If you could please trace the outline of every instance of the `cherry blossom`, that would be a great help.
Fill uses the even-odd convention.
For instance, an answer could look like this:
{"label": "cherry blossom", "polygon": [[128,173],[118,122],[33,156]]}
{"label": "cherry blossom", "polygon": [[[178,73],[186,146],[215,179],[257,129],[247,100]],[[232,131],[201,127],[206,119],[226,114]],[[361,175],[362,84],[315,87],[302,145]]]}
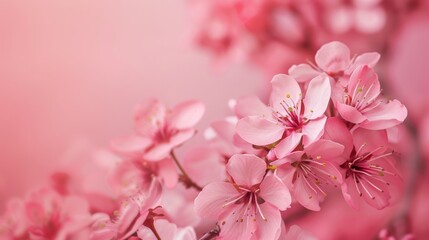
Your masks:
{"label": "cherry blossom", "polygon": [[254,100],[248,102],[249,108],[253,107],[256,114],[240,119],[237,125],[237,133],[245,140],[255,145],[261,146],[275,144],[274,150],[278,158],[283,157],[290,152],[303,140],[303,144],[306,146],[318,139],[322,135],[326,117],[324,114],[330,98],[331,90],[329,80],[326,75],[321,75],[311,80],[307,89],[305,97],[303,98],[301,89],[296,80],[288,75],[276,75],[272,81],[273,90],[270,99],[270,106],[265,106],[262,102]]}
{"label": "cherry blossom", "polygon": [[253,155],[245,154],[241,155],[234,155],[229,161],[227,165],[227,171],[231,176],[230,182],[214,182],[207,185],[195,200],[195,206],[198,213],[202,216],[217,219],[220,226],[220,237],[226,239],[277,239],[280,234],[280,229],[281,219],[279,210],[286,210],[292,201],[288,190],[278,178],[274,175],[265,176],[267,173],[267,164],[261,159]]}

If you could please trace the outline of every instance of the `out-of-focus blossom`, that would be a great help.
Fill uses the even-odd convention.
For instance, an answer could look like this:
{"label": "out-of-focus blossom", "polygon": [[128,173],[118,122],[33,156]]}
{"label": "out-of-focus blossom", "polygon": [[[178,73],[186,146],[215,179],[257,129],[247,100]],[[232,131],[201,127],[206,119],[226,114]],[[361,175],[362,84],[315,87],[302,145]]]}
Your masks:
{"label": "out-of-focus blossom", "polygon": [[280,227],[281,221],[280,210],[286,210],[292,201],[288,190],[278,178],[274,175],[266,176],[267,166],[263,160],[253,155],[243,155],[234,155],[229,161],[227,165],[227,171],[231,176],[230,182],[215,182],[207,185],[195,200],[195,205],[198,213],[203,217],[217,219],[220,227],[220,237],[227,239],[277,239],[280,235]]}
{"label": "out-of-focus blossom", "polygon": [[54,239],[58,240],[73,239],[81,239],[88,236],[89,232],[89,226],[91,223],[91,218],[89,210],[89,206],[85,199],[75,196],[62,196],[53,190],[48,188],[42,188],[42,189],[31,192],[24,201],[14,200],[10,202],[8,211],[2,218],[1,223],[0,239]]}
{"label": "out-of-focus blossom", "polygon": [[156,100],[150,100],[138,108],[134,118],[135,124],[136,135],[123,139],[119,139],[113,143],[114,149],[121,153],[137,157],[149,161],[159,161],[168,157],[173,149],[188,140],[194,135],[196,131],[194,127],[204,114],[205,109],[204,105],[200,102],[192,100],[179,104],[170,110],[166,108],[163,104]]}
{"label": "out-of-focus blossom", "polygon": [[119,211],[115,212],[112,220],[107,214],[100,213],[93,216],[96,220],[93,224],[93,231],[90,238],[94,240],[98,239],[102,240],[109,239],[126,239],[130,237],[138,231],[149,217],[154,217],[151,215],[161,195],[161,186],[158,182],[154,180],[147,192],[139,192],[123,202]]}
{"label": "out-of-focus blossom", "polygon": [[355,51],[369,49],[381,52],[389,46],[391,37],[397,32],[397,25],[404,22],[411,16],[423,10],[427,12],[425,1],[417,0],[390,1],[372,0],[336,0],[324,1],[316,0],[294,1],[273,0],[253,1],[233,0],[229,1],[221,0],[211,0],[205,1],[189,0],[192,16],[192,37],[195,44],[210,51],[216,58],[222,62],[234,60],[246,60],[256,65],[269,74],[284,72],[293,64],[304,60],[313,54],[324,43],[335,40],[345,41]]}

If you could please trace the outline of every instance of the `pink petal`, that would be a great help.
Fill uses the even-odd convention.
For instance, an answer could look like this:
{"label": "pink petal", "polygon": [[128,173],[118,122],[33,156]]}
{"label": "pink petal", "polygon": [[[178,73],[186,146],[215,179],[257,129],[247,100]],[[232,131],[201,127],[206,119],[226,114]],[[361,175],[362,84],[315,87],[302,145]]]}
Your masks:
{"label": "pink petal", "polygon": [[256,218],[257,226],[258,230],[257,231],[257,239],[264,240],[269,240],[276,239],[280,236],[281,230],[281,226],[282,222],[280,212],[278,209],[266,203],[260,205],[261,211],[266,219],[266,221],[259,217]]}
{"label": "pink petal", "polygon": [[185,142],[190,139],[196,134],[196,130],[192,129],[185,129],[187,130],[182,130],[170,137],[170,141],[169,141],[172,146],[177,147],[184,143]]}
{"label": "pink petal", "polygon": [[383,147],[381,150],[376,152],[382,154],[387,148],[388,144],[388,140],[386,131],[382,130],[377,131],[364,129],[362,128],[357,128],[353,133],[353,141],[356,149],[358,149],[362,146],[365,145],[364,146],[361,150],[361,154],[374,151],[374,150],[378,148]]}
{"label": "pink petal", "polygon": [[252,237],[255,233],[258,227],[256,221],[253,221],[255,217],[245,213],[250,212],[254,212],[254,206],[251,206],[251,210],[247,208],[247,205],[243,204],[239,204],[232,207],[230,211],[224,212],[220,217],[219,221],[221,230],[219,235],[220,239],[229,240],[229,239],[240,240],[247,240],[252,239]]}
{"label": "pink petal", "polygon": [[199,101],[194,100],[190,100],[179,104],[175,106],[172,110],[171,114],[169,117],[168,124],[174,128],[179,129],[183,129],[190,128],[196,125],[200,120],[204,114],[205,110],[204,104]]}
{"label": "pink petal", "polygon": [[291,77],[295,78],[299,83],[304,83],[314,78],[320,74],[319,72],[309,65],[307,64],[301,64],[297,65],[291,65],[293,66],[289,68],[288,73]]}
{"label": "pink petal", "polygon": [[355,108],[351,106],[338,102],[337,103],[337,109],[342,118],[349,122],[357,124],[364,122],[366,119],[366,117],[360,112]]}
{"label": "pink petal", "polygon": [[288,189],[279,178],[274,175],[270,175],[265,177],[260,186],[260,192],[259,196],[264,199],[267,203],[271,204],[280,210],[284,211],[290,206],[291,202],[291,196]]}
{"label": "pink petal", "polygon": [[300,175],[296,180],[293,186],[293,197],[303,206],[308,209],[315,211],[320,211],[319,201],[320,201],[318,194],[315,193],[305,182],[302,175]]}
{"label": "pink petal", "polygon": [[331,87],[329,77],[325,74],[321,74],[310,81],[307,90],[304,101],[305,110],[303,116],[306,118],[311,120],[322,116],[325,112],[331,97]]}
{"label": "pink petal", "polygon": [[175,187],[178,181],[179,176],[177,171],[177,167],[176,166],[171,158],[167,158],[167,159],[159,161],[158,165],[159,165],[158,175],[162,178],[166,187],[171,188]]}
{"label": "pink petal", "polygon": [[289,229],[284,239],[291,240],[315,240],[317,239],[306,232],[302,230],[299,226],[295,225],[292,225]]}
{"label": "pink petal", "polygon": [[212,183],[203,188],[203,189],[196,198],[194,204],[195,204],[195,208],[198,214],[202,217],[206,218],[217,219],[222,212],[226,210],[223,205],[230,200],[239,195],[238,191],[230,183],[222,182],[216,182]]}
{"label": "pink petal", "polygon": [[368,53],[364,53],[358,56],[346,71],[347,74],[351,74],[357,67],[363,65],[367,65],[370,67],[374,67],[378,62],[380,58],[380,54],[376,52],[370,52]]}
{"label": "pink petal", "polygon": [[344,149],[343,156],[348,157],[349,157],[353,148],[353,139],[351,134],[349,130],[343,121],[339,118],[335,117],[330,117],[327,121],[325,125],[324,134],[323,138],[334,141],[335,142],[343,145]]}
{"label": "pink petal", "polygon": [[353,97],[351,98],[363,100],[375,99],[380,93],[380,83],[378,79],[378,75],[376,74],[374,70],[366,65],[363,65],[356,68],[353,72],[350,77],[348,88],[348,94]]}
{"label": "pink petal", "polygon": [[152,140],[148,138],[141,137],[137,136],[128,136],[130,137],[119,138],[121,139],[116,139],[111,142],[111,148],[115,151],[119,153],[131,155],[142,154],[143,150],[150,146],[152,144]]}
{"label": "pink petal", "polygon": [[274,76],[271,82],[272,84],[272,90],[270,98],[270,105],[277,111],[281,113],[286,114],[286,110],[284,108],[281,104],[285,103],[286,106],[290,106],[292,107],[296,105],[300,105],[302,97],[302,93],[300,87],[295,79],[290,76],[283,74],[279,74]]}
{"label": "pink petal", "polygon": [[266,169],[266,165],[265,161],[258,157],[254,155],[250,154],[236,154],[231,157],[228,162],[226,168],[227,171],[238,185],[249,188],[256,184],[259,184],[262,180],[265,174]]}
{"label": "pink petal", "polygon": [[137,232],[137,237],[138,235],[139,239],[150,240],[158,240],[158,239],[155,235],[151,229],[143,225],[144,226],[141,226]]}
{"label": "pink petal", "polygon": [[359,125],[363,128],[374,130],[387,129],[395,126],[403,122],[407,116],[408,112],[406,107],[402,103],[397,100],[393,100],[386,103],[381,104],[369,111],[364,113],[365,116],[368,120]]}
{"label": "pink petal", "polygon": [[327,118],[328,117],[324,116],[323,117],[316,119],[310,121],[302,127],[303,141],[304,146],[306,146],[319,139],[323,134],[324,127],[326,122]]}
{"label": "pink petal", "polygon": [[171,223],[164,219],[154,220],[154,225],[157,232],[162,240],[174,240],[177,229],[177,227],[175,224]]}
{"label": "pink petal", "polygon": [[277,141],[282,137],[285,127],[276,123],[260,117],[254,116],[248,117],[242,119],[238,121],[236,128],[238,135],[246,141],[255,145],[259,145],[261,146],[270,144]]}
{"label": "pink petal", "polygon": [[293,151],[298,145],[301,141],[303,135],[302,133],[292,132],[289,136],[279,142],[276,146],[274,150],[275,154],[276,154],[277,158],[282,158]]}
{"label": "pink petal", "polygon": [[304,150],[307,154],[309,156],[316,158],[316,157],[320,159],[319,161],[330,161],[335,158],[340,156],[343,152],[344,150],[344,146],[338,143],[329,140],[321,139],[307,146]]}
{"label": "pink petal", "polygon": [[273,116],[272,115],[272,110],[263,103],[258,97],[254,96],[250,96],[246,97],[239,98],[236,105],[234,108],[234,111],[238,118],[241,118],[249,116],[260,116],[265,118]]}
{"label": "pink petal", "polygon": [[333,41],[322,46],[316,53],[315,60],[318,66],[322,69],[328,73],[334,73],[342,71],[346,69],[350,63],[350,50],[346,45],[342,43],[337,41]]}
{"label": "pink petal", "polygon": [[217,136],[221,138],[225,141],[229,143],[232,143],[234,138],[235,130],[236,123],[233,123],[227,120],[218,120],[220,121],[215,121],[210,124],[210,127],[215,131]]}
{"label": "pink petal", "polygon": [[157,144],[152,146],[154,147],[149,148],[142,156],[143,159],[149,161],[158,161],[163,159],[169,156],[171,151],[173,148],[173,146],[169,143],[161,143]]}
{"label": "pink petal", "polygon": [[147,101],[143,104],[137,107],[136,112],[134,118],[136,131],[141,135],[146,137],[150,137],[157,132],[159,127],[164,125],[167,110],[165,106],[156,99],[152,99]]}

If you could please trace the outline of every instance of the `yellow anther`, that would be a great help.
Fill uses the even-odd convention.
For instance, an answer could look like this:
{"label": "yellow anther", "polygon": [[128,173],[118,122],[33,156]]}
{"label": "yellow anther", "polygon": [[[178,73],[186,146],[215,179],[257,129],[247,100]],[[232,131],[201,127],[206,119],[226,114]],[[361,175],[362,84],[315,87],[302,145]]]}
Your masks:
{"label": "yellow anther", "polygon": [[288,107],[288,111],[291,112],[293,111],[293,108],[292,107]]}
{"label": "yellow anther", "polygon": [[379,176],[384,176],[384,173],[383,172],[379,172]]}
{"label": "yellow anther", "polygon": [[286,98],[290,98],[292,96],[288,93],[286,93]]}
{"label": "yellow anther", "polygon": [[267,168],[267,170],[276,170],[277,168],[277,166],[273,165],[268,165]]}
{"label": "yellow anther", "polygon": [[360,86],[357,91],[360,92],[364,91],[363,90],[362,86],[361,88]]}
{"label": "yellow anther", "polygon": [[333,175],[331,177],[335,180],[337,180],[337,177]]}

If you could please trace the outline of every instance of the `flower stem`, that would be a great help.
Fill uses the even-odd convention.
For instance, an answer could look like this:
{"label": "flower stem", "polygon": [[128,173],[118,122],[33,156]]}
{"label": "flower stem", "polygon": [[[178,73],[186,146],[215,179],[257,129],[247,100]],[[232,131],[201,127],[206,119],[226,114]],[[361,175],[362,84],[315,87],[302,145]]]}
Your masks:
{"label": "flower stem", "polygon": [[192,187],[199,191],[202,191],[202,187],[201,187],[192,180],[186,172],[183,167],[178,160],[174,152],[172,150],[170,154],[174,161],[176,165],[179,169],[182,174],[183,178],[184,178],[183,182],[184,182],[186,186]]}

